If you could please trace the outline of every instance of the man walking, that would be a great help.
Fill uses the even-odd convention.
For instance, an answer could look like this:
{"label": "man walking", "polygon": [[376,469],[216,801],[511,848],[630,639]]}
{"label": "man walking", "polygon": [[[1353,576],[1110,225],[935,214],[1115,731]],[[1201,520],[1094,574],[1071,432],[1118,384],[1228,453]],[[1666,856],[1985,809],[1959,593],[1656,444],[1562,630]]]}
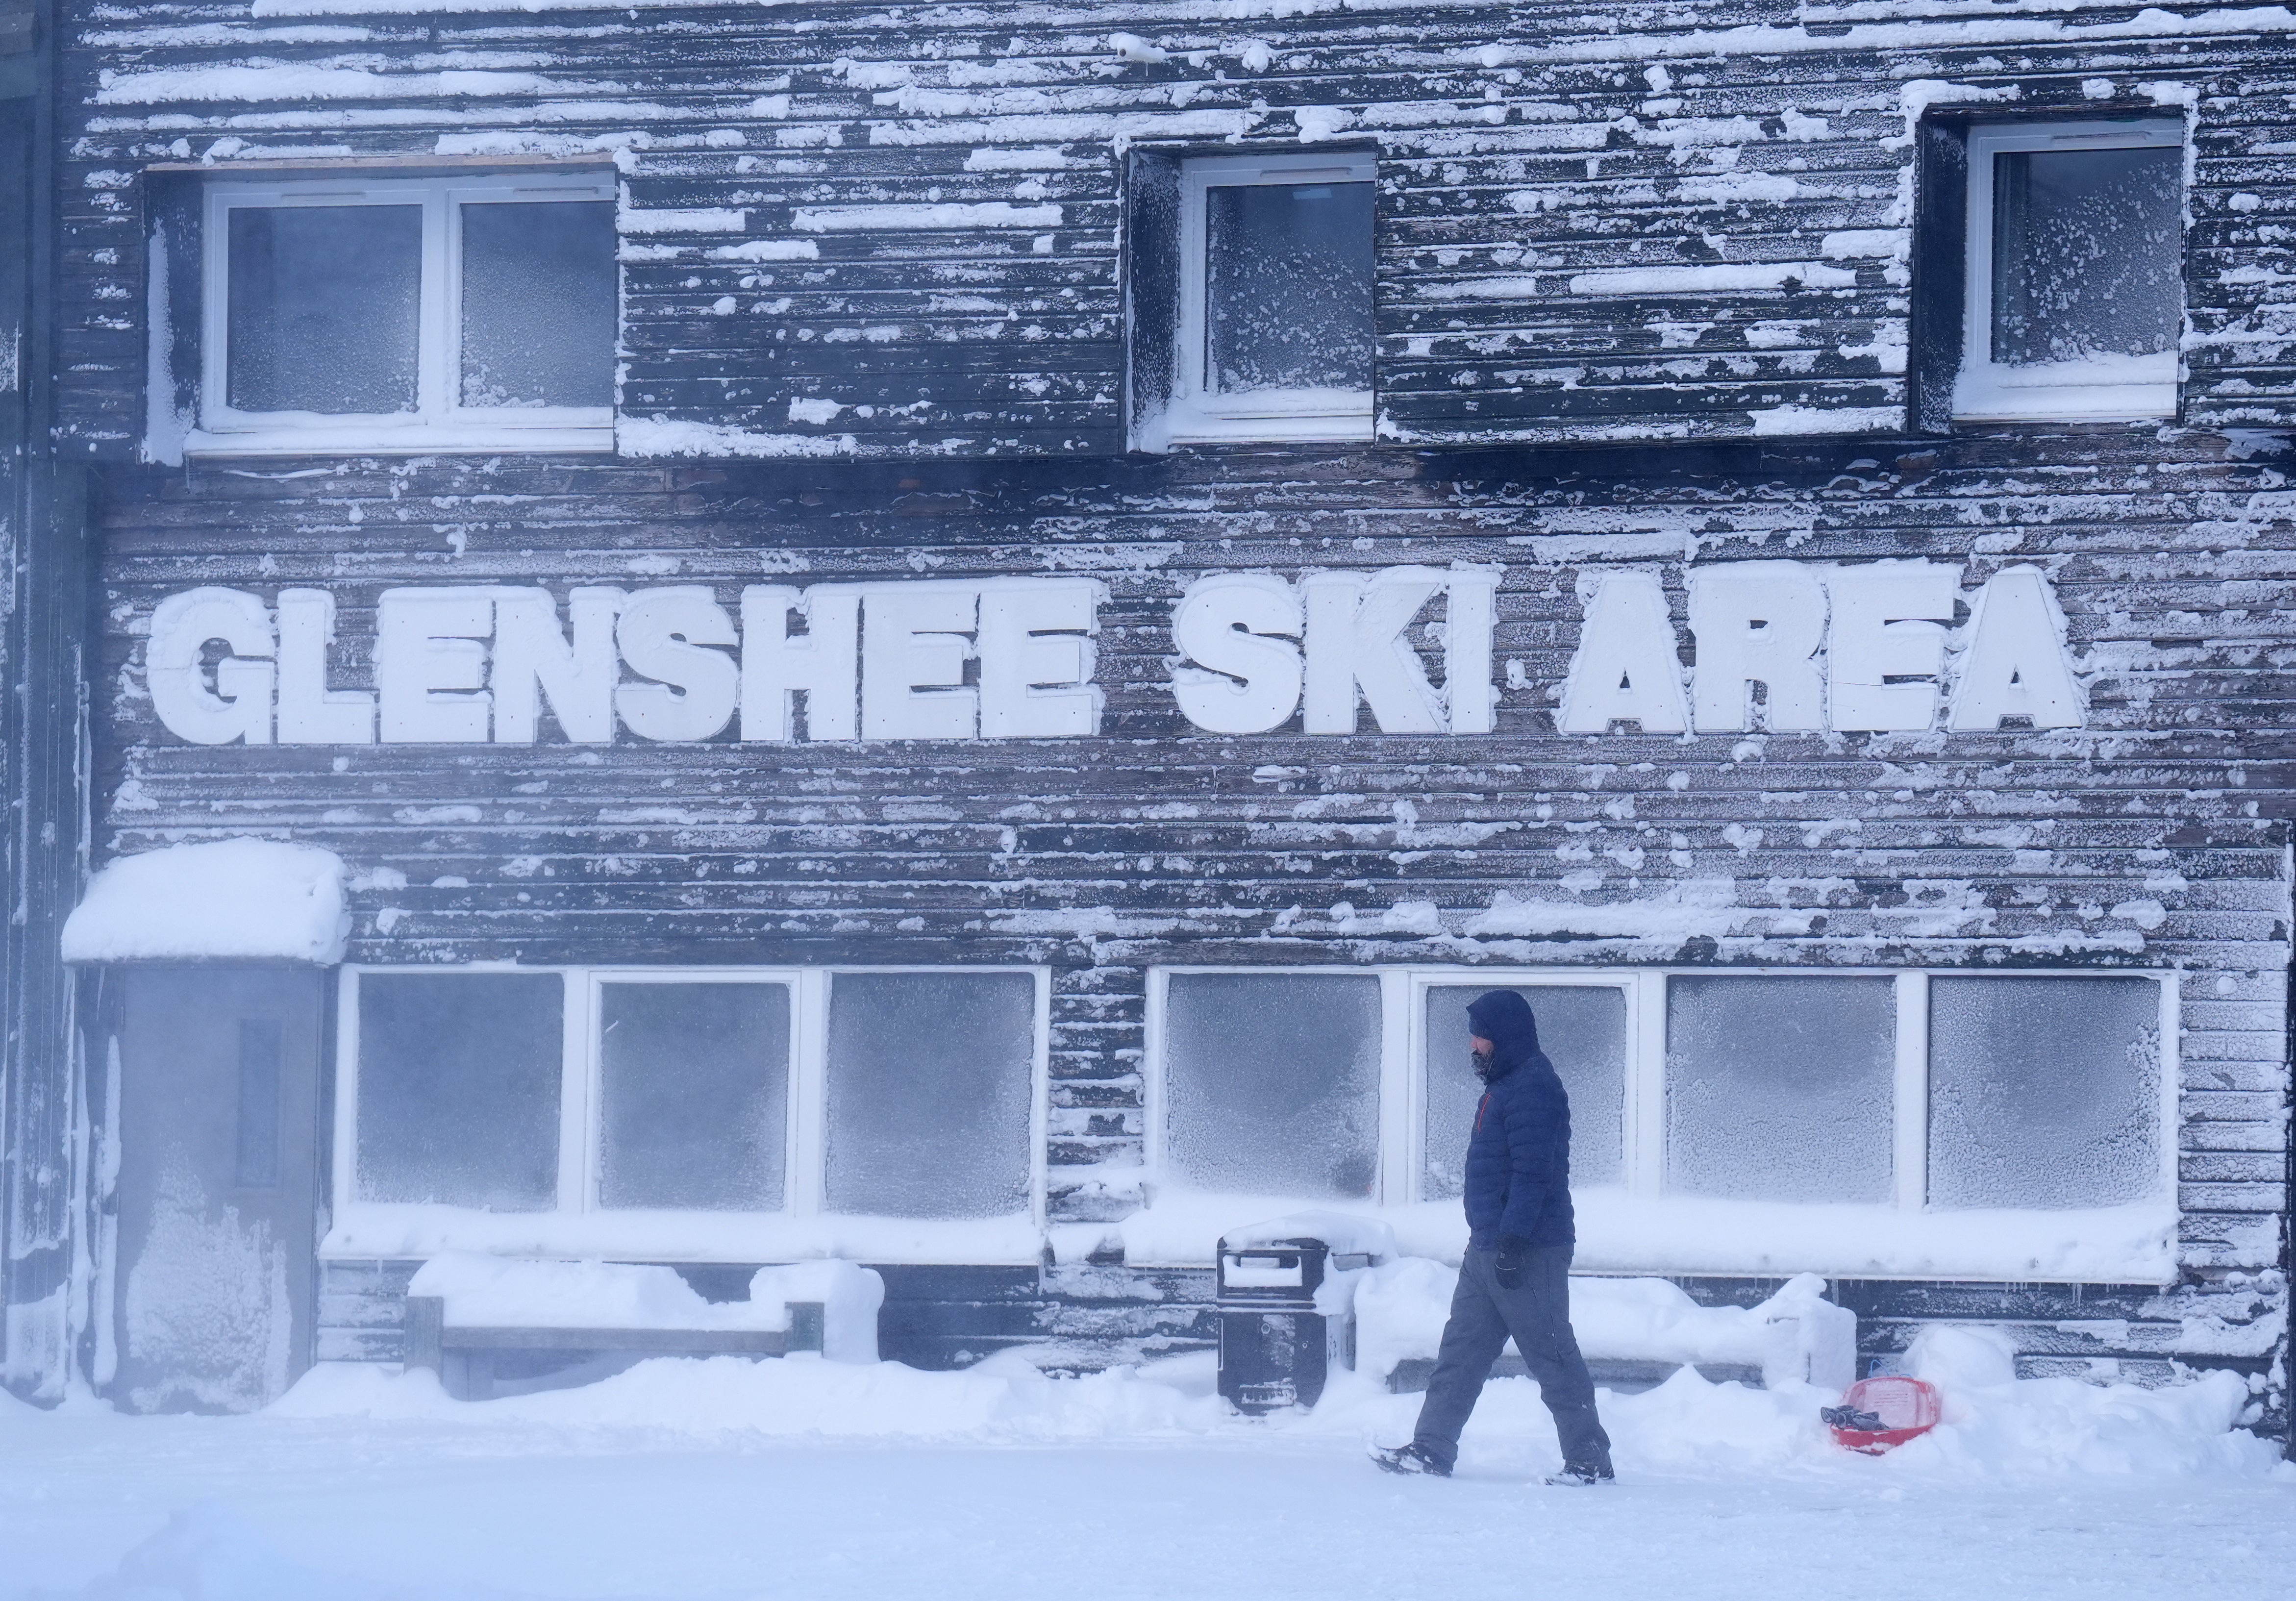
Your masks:
{"label": "man walking", "polygon": [[1464,1164],[1464,1205],[1471,1235],[1435,1367],[1411,1443],[1397,1448],[1374,1448],[1374,1458],[1389,1472],[1449,1476],[1457,1457],[1459,1435],[1510,1334],[1557,1425],[1564,1466],[1550,1484],[1593,1485],[1613,1480],[1608,1440],[1597,1415],[1593,1384],[1570,1325],[1567,1275],[1576,1239],[1568,1182],[1570,1126],[1566,1091],[1538,1043],[1533,1010],[1517,990],[1493,990],[1480,997],[1467,1010],[1477,1071],[1485,1084]]}

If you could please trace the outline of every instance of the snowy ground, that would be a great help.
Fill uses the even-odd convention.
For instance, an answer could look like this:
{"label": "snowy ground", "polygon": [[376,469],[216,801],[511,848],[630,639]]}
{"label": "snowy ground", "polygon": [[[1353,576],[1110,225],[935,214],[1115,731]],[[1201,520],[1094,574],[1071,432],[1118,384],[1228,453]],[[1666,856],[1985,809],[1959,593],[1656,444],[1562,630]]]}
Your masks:
{"label": "snowy ground", "polygon": [[1082,1380],[1044,1380],[1010,1358],[960,1375],[819,1362],[656,1361],[592,1388],[465,1406],[387,1369],[321,1369],[270,1413],[247,1418],[122,1418],[89,1401],[43,1415],[0,1397],[0,1596],[181,1601],[506,1601],[510,1597],[726,1598],[1222,1597],[2132,1597],[2177,1589],[2252,1597],[2296,1592],[2296,1467],[2226,1424],[2244,1398],[2230,1378],[2160,1393],[2054,1381],[1964,1387],[1939,1433],[1879,1461],[1841,1454],[1818,1431],[1816,1392],[1759,1392],[1682,1375],[1658,1392],[1603,1398],[1622,1475],[1611,1490],[1546,1490],[1535,1481],[1554,1464],[1553,1435],[1528,1380],[1494,1383],[1469,1433],[1460,1477],[1447,1482],[1381,1476],[1361,1456],[1369,1436],[1406,1437],[1417,1398],[1387,1397],[1352,1377],[1315,1412],[1253,1424],[1224,1416],[1201,1357]]}

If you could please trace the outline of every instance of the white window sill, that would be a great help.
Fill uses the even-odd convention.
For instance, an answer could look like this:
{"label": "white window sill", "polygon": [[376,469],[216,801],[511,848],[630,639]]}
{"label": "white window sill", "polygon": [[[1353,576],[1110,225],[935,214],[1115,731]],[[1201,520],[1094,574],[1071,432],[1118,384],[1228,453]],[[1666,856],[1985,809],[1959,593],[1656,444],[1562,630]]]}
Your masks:
{"label": "white window sill", "polygon": [[391,427],[361,423],[193,431],[184,438],[184,454],[207,457],[346,454],[372,455],[611,452],[616,447],[612,423],[507,426],[491,423]]}
{"label": "white window sill", "polygon": [[1037,1266],[1043,1260],[1044,1228],[1027,1212],[981,1219],[916,1219],[864,1216],[651,1211],[501,1213],[444,1205],[365,1203],[343,1206],[319,1251],[324,1260],[425,1260],[450,1250],[521,1257],[739,1264],[768,1263],[832,1256],[872,1263]]}
{"label": "white window sill", "polygon": [[1199,400],[1178,400],[1141,430],[1138,447],[1157,451],[1176,445],[1218,443],[1368,443],[1375,438],[1373,407],[1368,395],[1319,390],[1257,397],[1250,410],[1239,406],[1212,410]]}
{"label": "white window sill", "polygon": [[[2169,1283],[2176,1277],[2177,1210],[2165,1201],[2092,1209],[1904,1210],[1877,1203],[1810,1204],[1633,1195],[1613,1186],[1573,1188],[1577,1237],[1574,1270],[1593,1273],[1783,1277],[1810,1271],[1832,1277],[1972,1280],[1994,1282]],[[1123,1236],[1130,1266],[1210,1267],[1218,1238],[1234,1228],[1295,1212],[1331,1211],[1378,1219],[1393,1227],[1401,1253],[1456,1262],[1468,1239],[1461,1203],[1453,1199],[1390,1207],[1267,1196],[1217,1195],[1159,1186],[1152,1206],[1111,1227]]]}
{"label": "white window sill", "polygon": [[2128,357],[2018,367],[1985,364],[1964,367],[1956,386],[1954,415],[1962,422],[2155,421],[2175,416],[2178,397],[2176,357]]}

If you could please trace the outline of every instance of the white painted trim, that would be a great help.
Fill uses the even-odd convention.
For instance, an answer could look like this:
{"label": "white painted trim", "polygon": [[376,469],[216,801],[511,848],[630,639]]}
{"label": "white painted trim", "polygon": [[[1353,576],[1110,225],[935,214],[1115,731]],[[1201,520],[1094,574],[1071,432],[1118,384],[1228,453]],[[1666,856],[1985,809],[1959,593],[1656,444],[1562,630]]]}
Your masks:
{"label": "white painted trim", "polygon": [[2182,1216],[2180,1162],[2184,1129],[2181,1117],[2182,1065],[2182,981],[2185,975],[2180,970],[2159,973],[2161,987],[2161,1038],[2159,1067],[2161,1105],[2160,1168],[2162,1194]]}
{"label": "white painted trim", "polygon": [[1032,1219],[1038,1231],[1046,1228],[1048,1219],[1048,1158],[1050,1075],[1049,1071],[1051,976],[1050,967],[1039,966],[1033,969],[1036,980],[1036,1023],[1031,1080],[1029,1148],[1030,1162],[1029,1200]]}
{"label": "white painted trim", "polygon": [[790,1160],[783,1206],[794,1216],[810,1218],[822,1214],[825,1191],[824,1143],[820,1132],[824,1123],[827,1022],[830,975],[825,969],[811,968],[800,971],[794,1001],[790,1116]]}
{"label": "white painted trim", "polygon": [[568,969],[560,971],[562,991],[562,1066],[560,1125],[555,1211],[578,1214],[595,1209],[597,1154],[600,1145],[594,1084],[597,1072],[594,1047],[597,1008],[594,986],[580,970]]}
{"label": "white painted trim", "polygon": [[346,1215],[355,1193],[356,1136],[356,1109],[358,1093],[357,1060],[360,969],[348,965],[339,970],[337,980],[337,1010],[332,1218],[338,1219]]}
{"label": "white painted trim", "polygon": [[2175,416],[2177,401],[2179,353],[2174,349],[2152,357],[2130,358],[2127,382],[2100,383],[2087,364],[2003,365],[1990,359],[1995,157],[2001,153],[2054,149],[2181,148],[2185,136],[2183,123],[2169,118],[2122,122],[2095,120],[1980,127],[1968,138],[1963,353],[1955,389],[1954,413],[1956,421],[2140,420]]}
{"label": "white painted trim", "polygon": [[1895,998],[1896,1026],[1893,1114],[1893,1183],[1896,1203],[1899,1210],[1917,1212],[1925,1210],[1928,1186],[1929,1039],[1929,973],[1910,971],[1898,974]]}
{"label": "white painted trim", "polygon": [[1661,971],[1637,974],[1632,993],[1633,1036],[1630,1046],[1628,1096],[1629,1115],[1628,1188],[1632,1195],[1655,1197],[1663,1193],[1665,1174],[1668,974]]}
{"label": "white painted trim", "polygon": [[[184,448],[194,455],[222,456],[348,451],[399,454],[494,450],[611,451],[613,447],[612,407],[463,407],[457,398],[460,365],[460,217],[463,205],[554,200],[614,202],[617,194],[611,178],[567,173],[389,178],[347,171],[334,176],[212,185],[205,194],[202,233],[202,300],[199,426],[187,434]],[[351,205],[419,206],[423,214],[419,317],[417,410],[373,415],[240,412],[228,405],[229,217],[233,209]]]}
{"label": "white painted trim", "polygon": [[1271,390],[1242,397],[1218,394],[1205,381],[1206,191],[1211,187],[1286,184],[1318,179],[1334,182],[1376,182],[1376,159],[1368,153],[1309,152],[1295,155],[1240,156],[1191,159],[1181,163],[1179,208],[1179,300],[1173,396],[1160,430],[1171,443],[1369,441],[1374,436],[1374,398],[1371,391]]}
{"label": "white painted trim", "polygon": [[1416,1026],[1415,1014],[1423,1003],[1412,973],[1387,968],[1380,973],[1382,989],[1382,1056],[1379,1078],[1381,1146],[1377,1154],[1375,1195],[1384,1204],[1416,1199],[1423,1143],[1412,1136],[1424,1116],[1423,1083],[1413,1036],[1424,1031]]}
{"label": "white painted trim", "polygon": [[1153,1204],[1155,1185],[1169,1182],[1165,1155],[1167,1137],[1165,1051],[1166,1016],[1170,968],[1152,966],[1146,975],[1141,1079],[1144,1106],[1143,1205]]}

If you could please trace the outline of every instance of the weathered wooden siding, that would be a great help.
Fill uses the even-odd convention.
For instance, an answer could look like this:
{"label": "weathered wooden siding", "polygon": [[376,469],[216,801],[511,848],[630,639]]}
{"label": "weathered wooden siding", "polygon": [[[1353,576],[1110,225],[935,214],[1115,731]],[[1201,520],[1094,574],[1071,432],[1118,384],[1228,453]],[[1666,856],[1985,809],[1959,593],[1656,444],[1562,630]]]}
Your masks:
{"label": "weathered wooden siding", "polygon": [[1915,119],[1931,104],[2185,112],[2194,123],[2187,421],[2262,427],[2296,423],[2296,196],[2285,131],[2296,77],[2285,12],[2193,7],[1911,3],[1655,4],[1595,16],[1565,6],[1356,0],[1328,5],[883,4],[504,11],[348,0],[82,2],[63,80],[75,126],[68,177],[64,440],[75,452],[131,459],[144,421],[146,167],[161,163],[539,154],[612,160],[625,181],[623,456],[903,456],[1106,454],[1123,445],[1119,147],[1129,141],[1358,141],[1381,152],[1379,427],[1389,440],[1442,443],[1898,432],[1905,424]]}
{"label": "weathered wooden siding", "polygon": [[58,386],[53,382],[54,264],[53,110],[47,78],[51,15],[47,5],[0,4],[0,876],[7,910],[0,924],[0,1383],[45,1402],[62,1398],[87,1286],[86,1242],[77,1235],[87,1174],[71,1035],[71,989],[55,936],[80,887],[86,809],[83,662],[89,576],[77,466],[59,470],[47,447]]}
{"label": "weathered wooden siding", "polygon": [[[2279,1267],[2284,1209],[2290,604],[2296,515],[2280,466],[2203,435],[2143,439],[2111,431],[2030,441],[1464,456],[1374,452],[1062,465],[252,464],[111,475],[102,511],[107,707],[97,765],[104,853],[250,832],[329,846],[355,869],[353,960],[1046,961],[1055,968],[1050,1152],[1055,1220],[1103,1220],[1137,1203],[1119,1171],[1141,1158],[1144,969],[1158,961],[1711,962],[2121,965],[2184,968],[2183,1258],[2197,1278],[2240,1286]],[[373,594],[405,581],[715,582],[817,577],[1083,571],[1108,583],[1099,678],[1111,693],[1106,733],[1080,742],[758,745],[191,747],[157,727],[140,685],[139,634],[160,595],[193,584],[325,583],[345,601],[334,682],[361,686]],[[1580,579],[1626,563],[1661,568],[1679,613],[1683,558],[1923,555],[1993,568],[2033,560],[2053,571],[2089,694],[2089,727],[2049,734],[1585,738],[1554,733],[1551,701],[1578,636]],[[1345,567],[1456,559],[1502,562],[1499,732],[1483,738],[1208,736],[1187,728],[1168,696],[1170,604],[1203,569]]]}

